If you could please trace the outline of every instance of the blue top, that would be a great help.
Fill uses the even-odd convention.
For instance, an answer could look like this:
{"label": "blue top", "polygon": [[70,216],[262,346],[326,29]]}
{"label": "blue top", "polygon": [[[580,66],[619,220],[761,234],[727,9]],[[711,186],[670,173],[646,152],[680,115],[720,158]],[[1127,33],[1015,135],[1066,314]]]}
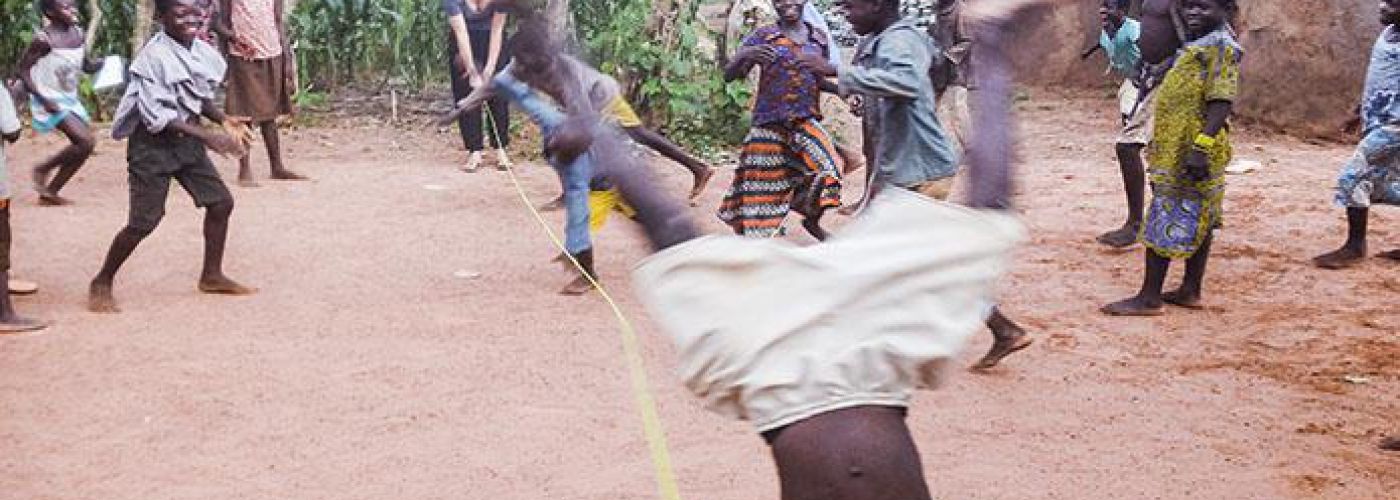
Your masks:
{"label": "blue top", "polygon": [[907,187],[956,175],[958,158],[937,116],[935,91],[928,73],[937,49],[933,41],[909,18],[893,25],[861,45],[857,50],[853,66],[840,67],[838,78],[841,95],[859,94],[866,98],[864,120],[876,141],[872,168],[876,169],[878,182]]}
{"label": "blue top", "polygon": [[1139,21],[1126,18],[1114,37],[1110,37],[1106,30],[1102,32],[1099,43],[1108,57],[1110,68],[1121,76],[1130,78],[1134,76],[1141,61],[1141,53],[1138,44],[1141,30]]}
{"label": "blue top", "polygon": [[801,66],[799,62],[799,54],[810,54],[828,57],[829,41],[827,34],[808,23],[808,40],[790,40],[777,25],[770,25],[760,28],[746,38],[742,47],[770,46],[776,49],[778,56],[772,63],[760,65],[761,71],[753,112],[753,125],[758,126],[779,124],[785,125],[810,118],[821,120],[819,76]]}
{"label": "blue top", "polygon": [[826,36],[829,41],[828,52],[828,62],[834,67],[840,67],[843,62],[842,54],[839,45],[834,38],[830,26],[825,17],[810,0],[804,4],[804,7],[802,19],[810,25],[822,31]]}
{"label": "blue top", "polygon": [[1400,44],[1390,40],[1395,28],[1392,26],[1385,29],[1377,40],[1373,50],[1362,98],[1360,109],[1364,132],[1369,133],[1385,125],[1400,122],[1400,69]]}

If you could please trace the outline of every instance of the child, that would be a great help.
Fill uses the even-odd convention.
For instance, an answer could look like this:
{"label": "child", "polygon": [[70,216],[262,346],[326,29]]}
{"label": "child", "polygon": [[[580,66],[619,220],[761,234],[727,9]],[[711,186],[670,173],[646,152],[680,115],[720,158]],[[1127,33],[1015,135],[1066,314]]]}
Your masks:
{"label": "child", "polygon": [[[1353,157],[1345,166],[1339,178],[1336,193],[1336,203],[1346,209],[1348,225],[1347,239],[1340,249],[1314,258],[1315,265],[1327,269],[1343,269],[1360,263],[1367,255],[1367,226],[1370,207],[1376,204],[1400,206],[1400,27],[1400,0],[1382,0],[1380,4],[1380,18],[1385,27],[1374,47],[1360,109],[1360,118],[1363,125],[1363,137]],[[1400,260],[1400,248],[1379,254],[1383,258]]]}
{"label": "child", "polygon": [[[1238,94],[1242,51],[1227,22],[1237,10],[1236,0],[1185,0],[1180,11],[1186,39],[1157,92],[1156,125],[1149,152],[1153,198],[1148,210],[1142,238],[1146,248],[1146,269],[1142,288],[1135,297],[1103,306],[1103,313],[1119,316],[1156,316],[1164,312],[1163,302],[1186,308],[1201,309],[1202,283],[1215,230],[1220,226],[1224,184],[1224,172],[1232,153],[1227,124],[1233,101]],[[1162,288],[1171,259],[1187,259],[1185,278],[1177,291],[1162,293]]]}
{"label": "child", "polygon": [[799,65],[798,57],[804,53],[827,61],[829,52],[829,39],[825,33],[802,20],[803,1],[799,0],[779,0],[775,3],[779,16],[778,24],[760,28],[748,37],[725,69],[725,79],[731,81],[746,76],[753,67],[761,65],[762,69],[751,130],[745,141],[733,183],[717,214],[738,234],[759,237],[775,237],[790,210],[795,209],[805,217],[803,225],[815,238],[824,239],[825,233],[818,224],[825,210],[840,206],[840,197],[842,161],[830,136],[821,124],[820,95],[822,78]]}
{"label": "child", "polygon": [[1145,176],[1141,153],[1152,135],[1154,101],[1157,79],[1152,66],[1142,64],[1138,40],[1140,33],[1140,22],[1126,17],[1130,0],[1104,0],[1100,8],[1103,29],[1098,43],[1084,52],[1080,58],[1086,59],[1101,48],[1106,54],[1111,70],[1124,78],[1118,94],[1120,116],[1122,129],[1118,136],[1115,149],[1123,179],[1127,199],[1128,215],[1125,223],[1121,228],[1099,235],[1097,242],[1115,248],[1125,248],[1135,243],[1141,227],[1144,200]]}
{"label": "child", "polygon": [[[277,118],[294,113],[291,97],[296,90],[294,61],[284,26],[284,0],[220,0],[219,20],[214,29],[227,42],[228,81],[226,105],[227,112],[236,122],[253,124],[260,128],[269,159],[272,180],[304,180],[308,178],[286,168],[281,153]],[[239,185],[253,188],[258,185],[252,172],[249,157],[240,158]]]}
{"label": "child", "polygon": [[[207,209],[204,224],[205,254],[199,289],[205,293],[239,295],[255,292],[223,275],[222,264],[229,219],[235,204],[231,194],[206,154],[206,146],[228,156],[241,157],[247,153],[241,134],[247,130],[228,120],[212,101],[215,91],[225,72],[226,66],[217,50],[196,38],[201,21],[197,0],[155,0],[156,13],[163,28],[138,53],[130,64],[130,82],[114,117],[113,139],[129,139],[127,152],[130,190],[130,217],[127,226],[116,235],[101,270],[90,284],[89,310],[108,314],[119,311],[112,293],[113,277],[140,242],[156,228],[164,214],[164,207],[171,179],[178,181],[198,206]],[[224,124],[225,133],[205,129],[200,123],[200,116]]]}
{"label": "child", "polygon": [[47,323],[18,315],[13,306],[10,296],[11,291],[9,278],[11,239],[9,182],[3,143],[17,141],[22,130],[8,86],[0,86],[0,288],[0,317],[0,334],[24,332],[39,330],[47,327]]}
{"label": "child", "polygon": [[[814,247],[797,247],[777,241],[729,237],[702,237],[679,203],[667,199],[646,179],[646,170],[622,154],[616,140],[601,132],[592,143],[602,174],[612,180],[637,212],[657,253],[639,266],[635,274],[639,295],[659,325],[677,344],[686,385],[718,413],[753,422],[771,447],[784,499],[917,500],[930,498],[919,455],[904,419],[913,390],[938,381],[939,368],[982,319],[974,305],[986,300],[1005,256],[1021,232],[1005,212],[1010,194],[1008,125],[1010,84],[1001,34],[1010,22],[1003,17],[1027,3],[1000,1],[977,13],[978,42],[984,50],[982,92],[975,94],[978,131],[969,164],[973,186],[969,208],[937,203],[903,190],[889,190],[844,232]],[[859,10],[898,13],[898,0],[851,0],[846,3],[853,18]]]}
{"label": "child", "polygon": [[[842,95],[860,95],[866,104],[862,125],[866,137],[874,138],[873,149],[871,198],[890,186],[916,192],[937,200],[945,200],[951,192],[959,161],[949,138],[934,111],[937,107],[934,86],[929,74],[938,51],[933,41],[918,29],[913,21],[899,19],[898,1],[867,0],[847,2],[847,15],[856,33],[869,37],[857,52],[853,67],[833,68],[820,58],[809,55],[802,56],[802,64],[817,74],[837,77]],[[991,369],[1007,356],[1028,347],[1032,342],[1023,329],[995,307],[990,307],[986,323],[995,338],[992,348],[973,368]]]}
{"label": "child", "polygon": [[79,78],[81,73],[95,73],[100,67],[99,61],[87,58],[84,31],[79,27],[78,11],[73,0],[40,0],[39,5],[48,25],[39,30],[19,64],[20,77],[31,94],[30,104],[35,132],[43,133],[59,129],[71,143],[58,153],[33,168],[33,182],[41,205],[65,205],[71,202],[58,195],[60,191],[86,162],[95,148],[95,141],[89,127],[90,118],[79,97]]}

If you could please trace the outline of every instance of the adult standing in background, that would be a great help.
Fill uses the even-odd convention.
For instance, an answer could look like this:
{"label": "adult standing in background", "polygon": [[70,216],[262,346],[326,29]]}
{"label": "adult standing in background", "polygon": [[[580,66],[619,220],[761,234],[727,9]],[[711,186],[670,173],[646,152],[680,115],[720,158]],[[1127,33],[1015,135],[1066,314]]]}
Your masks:
{"label": "adult standing in background", "polygon": [[[449,66],[454,100],[459,101],[470,95],[473,90],[491,81],[495,74],[510,61],[509,52],[505,46],[505,34],[508,15],[505,9],[492,0],[443,0],[443,11],[448,20],[450,56]],[[508,103],[505,97],[497,96],[487,102],[486,111],[490,116],[490,125],[483,128],[483,116],[481,112],[464,113],[459,119],[459,129],[469,157],[462,170],[473,173],[480,167],[485,144],[484,137],[489,135],[492,148],[496,149],[498,170],[504,170],[512,164],[506,152],[510,140]]]}
{"label": "adult standing in background", "polygon": [[[228,67],[226,82],[227,88],[226,113],[234,123],[247,123],[260,129],[268,155],[272,180],[306,180],[303,176],[287,169],[282,159],[277,121],[280,117],[293,114],[292,95],[295,91],[295,68],[284,24],[284,0],[220,0],[219,17],[214,29],[225,42]],[[250,165],[250,154],[240,159],[239,184],[246,187],[258,186]]]}

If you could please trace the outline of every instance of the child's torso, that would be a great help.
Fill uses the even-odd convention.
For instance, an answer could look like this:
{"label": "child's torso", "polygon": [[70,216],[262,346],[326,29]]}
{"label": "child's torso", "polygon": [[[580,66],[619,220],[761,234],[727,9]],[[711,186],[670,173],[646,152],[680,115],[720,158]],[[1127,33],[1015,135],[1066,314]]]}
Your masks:
{"label": "child's torso", "polygon": [[83,34],[79,29],[73,28],[59,32],[45,30],[39,35],[47,41],[51,48],[48,53],[36,61],[30,72],[30,76],[37,88],[30,90],[52,99],[63,96],[76,95],[86,53]]}
{"label": "child's torso", "polygon": [[1372,52],[1360,110],[1366,132],[1382,126],[1400,121],[1400,41],[1394,41],[1391,37],[1395,30],[1391,27],[1386,29],[1379,37]]}
{"label": "child's torso", "polygon": [[810,25],[804,25],[806,37],[800,42],[792,39],[776,26],[770,26],[759,30],[754,34],[761,39],[763,45],[774,47],[777,56],[773,62],[761,66],[760,82],[755,105],[754,117],[756,125],[814,117],[820,117],[820,100],[819,77],[801,66],[799,57],[804,53],[825,58],[827,53],[825,34]]}

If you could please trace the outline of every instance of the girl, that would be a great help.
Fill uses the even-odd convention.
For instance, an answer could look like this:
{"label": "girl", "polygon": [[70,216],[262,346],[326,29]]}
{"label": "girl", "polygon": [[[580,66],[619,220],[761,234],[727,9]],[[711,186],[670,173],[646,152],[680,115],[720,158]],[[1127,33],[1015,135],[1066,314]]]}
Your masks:
{"label": "girl", "polygon": [[[1162,315],[1164,302],[1187,308],[1200,309],[1202,282],[1215,229],[1220,226],[1224,185],[1224,170],[1232,156],[1227,121],[1239,89],[1240,67],[1243,51],[1227,21],[1237,12],[1237,0],[1183,0],[1180,16],[1185,35],[1184,47],[1178,50],[1158,91],[1156,127],[1149,151],[1150,179],[1154,196],[1148,208],[1142,235],[1146,250],[1146,274],[1138,296],[1104,306],[1102,311],[1110,315],[1133,316]],[[1161,290],[1171,259],[1187,259],[1186,275],[1179,290],[1163,294]]]}
{"label": "girl", "polygon": [[[504,48],[506,23],[508,19],[507,9],[499,7],[493,0],[443,0],[443,10],[450,28],[450,72],[455,100],[465,99],[474,89],[491,82],[493,76],[510,61],[509,51]],[[484,131],[482,112],[463,113],[457,122],[464,144],[469,153],[468,161],[461,170],[474,173],[480,166],[483,154]],[[509,117],[507,100],[503,96],[490,99],[487,106],[494,129],[503,133],[491,135],[492,147],[496,149],[498,170],[504,170],[512,164],[505,151],[509,144]]]}
{"label": "girl", "polygon": [[[20,77],[29,91],[33,126],[36,132],[45,133],[58,129],[69,139],[70,144],[58,153],[34,167],[33,180],[41,205],[62,205],[70,203],[58,194],[92,154],[95,144],[89,125],[90,118],[78,95],[79,73],[94,73],[101,67],[98,61],[87,58],[84,32],[79,26],[78,12],[73,0],[41,0],[39,6],[48,25],[39,30],[20,62]],[[49,178],[56,168],[58,172]]]}
{"label": "girl", "polygon": [[[227,47],[227,86],[226,111],[233,122],[256,125],[260,129],[270,163],[270,178],[277,180],[306,180],[303,176],[286,168],[281,154],[278,118],[293,114],[292,96],[296,89],[294,57],[284,31],[284,0],[221,0],[217,10],[219,17],[213,28]],[[248,155],[240,159],[239,184],[246,187],[257,186]],[[202,17],[206,15],[196,2],[196,14]]]}
{"label": "girl", "polygon": [[806,217],[802,225],[816,238],[823,239],[825,234],[818,223],[826,208],[840,207],[841,161],[830,136],[821,125],[820,95],[823,78],[802,66],[799,59],[802,54],[828,57],[829,41],[825,33],[802,20],[803,0],[780,0],[775,2],[780,22],[759,29],[749,36],[725,69],[725,78],[730,81],[746,76],[754,66],[762,66],[762,74],[754,107],[752,128],[745,143],[732,187],[722,203],[718,214],[738,235],[770,237],[777,234],[789,210],[795,208]]}

